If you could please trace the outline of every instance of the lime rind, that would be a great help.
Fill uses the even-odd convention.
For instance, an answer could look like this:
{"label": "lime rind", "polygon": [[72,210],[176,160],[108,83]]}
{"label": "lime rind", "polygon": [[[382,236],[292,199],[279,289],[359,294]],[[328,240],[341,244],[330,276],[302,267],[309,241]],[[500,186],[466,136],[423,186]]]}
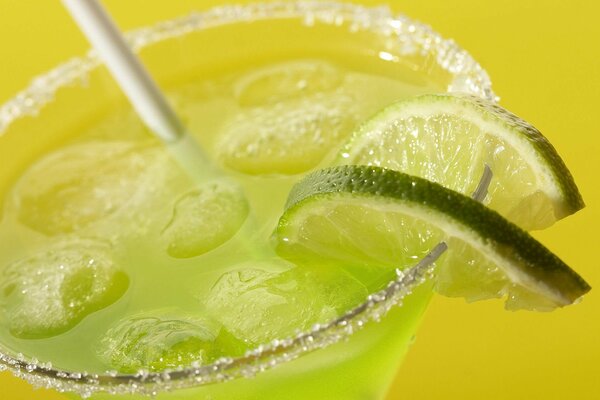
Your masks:
{"label": "lime rind", "polygon": [[392,170],[369,166],[340,166],[317,171],[309,175],[292,189],[283,215],[276,230],[276,235],[282,247],[289,246],[298,240],[304,240],[298,235],[302,224],[313,212],[320,213],[330,205],[353,203],[387,212],[392,211],[407,214],[432,225],[444,232],[447,237],[456,238],[472,247],[485,259],[501,269],[510,282],[523,290],[510,291],[508,301],[516,305],[515,296],[532,293],[556,306],[564,306],[575,302],[590,289],[588,284],[562,261],[526,232],[494,211],[468,197],[429,181]]}
{"label": "lime rind", "polygon": [[[436,115],[451,115],[467,121],[478,127],[483,131],[503,141],[514,149],[527,160],[536,177],[536,190],[541,191],[549,198],[554,216],[548,221],[536,221],[529,227],[537,229],[548,226],[554,220],[560,219],[577,211],[584,207],[584,202],[570,172],[550,142],[532,125],[512,113],[493,103],[471,95],[428,94],[419,96],[390,105],[362,124],[342,150],[337,160],[338,164],[378,164],[365,160],[356,160],[356,155],[367,146],[372,146],[375,139],[388,127],[402,120],[410,118],[429,118]],[[419,174],[414,171],[402,171],[412,174]],[[530,201],[539,201],[538,196]]]}

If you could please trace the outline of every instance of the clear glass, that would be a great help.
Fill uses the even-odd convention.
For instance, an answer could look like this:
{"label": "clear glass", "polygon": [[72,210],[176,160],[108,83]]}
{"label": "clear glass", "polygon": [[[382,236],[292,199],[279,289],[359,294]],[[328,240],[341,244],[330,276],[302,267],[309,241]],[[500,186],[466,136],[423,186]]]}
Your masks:
{"label": "clear glass", "polygon": [[[0,369],[6,369],[36,385],[96,399],[136,398],[151,394],[161,399],[209,398],[214,399],[305,399],[310,398],[377,399],[384,398],[387,387],[408,348],[431,295],[430,285],[424,277],[429,273],[425,265],[400,275],[382,291],[371,295],[359,306],[341,317],[303,333],[262,345],[239,358],[223,358],[214,364],[163,373],[141,373],[136,375],[90,374],[80,371],[64,371],[7,350],[0,343]],[[398,75],[425,82],[439,91],[471,93],[491,100],[495,99],[487,75],[471,56],[451,41],[443,39],[428,27],[400,15],[392,15],[386,7],[366,8],[358,5],[330,2],[282,2],[239,6],[223,6],[129,33],[128,38],[162,87],[169,88],[227,66],[243,63],[252,58],[308,52],[315,57],[336,53],[338,57],[356,58],[373,57],[384,61],[378,73],[391,77]],[[0,172],[0,200],[4,198],[10,186],[28,164],[45,152],[77,134],[78,130],[124,104],[125,99],[91,51],[86,57],[73,59],[33,81],[30,87],[0,108],[0,159],[7,160]]]}

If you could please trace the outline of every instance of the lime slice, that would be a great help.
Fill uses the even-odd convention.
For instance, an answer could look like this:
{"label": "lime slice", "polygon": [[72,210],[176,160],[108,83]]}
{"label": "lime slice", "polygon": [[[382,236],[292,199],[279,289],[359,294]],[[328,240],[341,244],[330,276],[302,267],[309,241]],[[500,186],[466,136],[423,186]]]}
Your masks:
{"label": "lime slice", "polygon": [[584,203],[569,171],[551,144],[535,127],[506,110],[494,104],[475,97],[444,94],[433,94],[420,96],[393,104],[377,114],[359,128],[342,151],[338,163],[343,164],[373,165],[397,170],[432,181],[464,194],[470,194],[473,190],[484,164],[488,164],[494,172],[495,178],[490,187],[487,205],[526,230],[545,228],[560,219],[582,208]]}
{"label": "lime slice", "polygon": [[442,294],[476,300],[497,297],[506,297],[506,307],[510,309],[548,310],[573,303],[590,289],[587,283],[557,257],[523,230],[508,221],[499,214],[470,198],[426,180],[383,168],[363,166],[342,166],[321,170],[309,175],[293,188],[276,231],[279,253],[285,257],[322,257],[335,259],[351,265],[361,264],[367,267],[387,268],[392,271],[414,265],[443,239],[450,249],[438,262],[436,288]]}

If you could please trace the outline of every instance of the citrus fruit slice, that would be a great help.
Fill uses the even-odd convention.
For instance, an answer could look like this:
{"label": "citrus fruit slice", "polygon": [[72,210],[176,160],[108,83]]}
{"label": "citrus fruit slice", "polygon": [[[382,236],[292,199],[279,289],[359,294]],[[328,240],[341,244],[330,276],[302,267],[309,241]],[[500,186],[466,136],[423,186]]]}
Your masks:
{"label": "citrus fruit slice", "polygon": [[465,95],[433,94],[420,96],[388,106],[362,125],[353,135],[339,156],[338,163],[381,166],[421,177],[467,195],[471,193],[481,173],[482,166],[487,163],[494,172],[495,179],[490,186],[486,205],[526,230],[545,228],[560,219],[584,207],[584,203],[570,173],[552,145],[535,127],[499,106],[476,97]]}
{"label": "citrus fruit slice", "polygon": [[573,303],[590,289],[587,283],[556,256],[527,233],[494,211],[468,197],[435,183],[392,170],[369,166],[340,166],[317,171],[307,176],[293,188],[275,233],[280,254],[286,257],[322,257],[373,267],[404,269],[415,264],[442,240],[448,244],[449,250],[438,262],[436,288],[442,294],[476,300],[495,297],[506,297],[506,307],[510,309],[548,310]]}

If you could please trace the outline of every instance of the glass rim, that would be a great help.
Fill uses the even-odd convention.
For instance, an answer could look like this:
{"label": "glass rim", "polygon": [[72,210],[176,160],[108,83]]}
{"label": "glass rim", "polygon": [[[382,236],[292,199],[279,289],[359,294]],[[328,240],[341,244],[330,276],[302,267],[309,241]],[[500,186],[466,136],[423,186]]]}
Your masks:
{"label": "glass rim", "polygon": [[[363,303],[327,323],[318,325],[293,337],[273,341],[250,350],[244,356],[233,358],[224,357],[208,365],[192,365],[188,367],[164,372],[140,372],[136,374],[120,374],[116,373],[94,374],[56,369],[49,363],[42,363],[19,354],[15,356],[6,353],[0,347],[0,371],[7,370],[37,387],[51,388],[63,392],[74,392],[86,398],[95,393],[155,395],[160,392],[222,382],[241,377],[250,377],[311,352],[323,348],[347,338],[367,323],[379,320],[431,274],[433,259],[427,256],[415,266],[397,273],[397,278],[389,282],[385,289],[369,295]],[[428,26],[402,15],[394,15],[387,6],[372,7],[336,1],[301,1],[284,1],[221,6],[164,21],[126,33],[127,40],[136,51],[153,44],[208,28],[238,23],[274,19],[302,19],[307,26],[317,23],[339,26],[347,25],[351,31],[367,30],[396,39],[402,56],[432,56],[440,68],[452,76],[447,92],[468,93],[493,101],[498,100],[491,88],[491,82],[485,70],[464,50],[451,40],[443,38]],[[95,52],[91,50],[82,57],[74,58],[33,79],[28,87],[0,107],[0,138],[13,122],[23,117],[36,115],[44,106],[52,101],[57,90],[81,80],[101,64]]]}

